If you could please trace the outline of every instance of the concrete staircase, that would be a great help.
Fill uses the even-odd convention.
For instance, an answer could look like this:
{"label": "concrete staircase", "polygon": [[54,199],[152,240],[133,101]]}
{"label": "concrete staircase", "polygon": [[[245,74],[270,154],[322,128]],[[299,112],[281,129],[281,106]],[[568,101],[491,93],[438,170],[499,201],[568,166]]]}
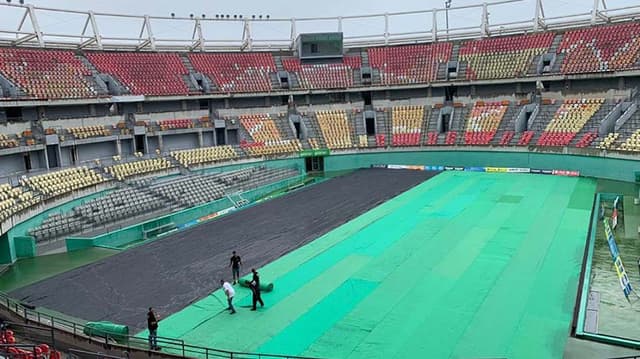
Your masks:
{"label": "concrete staircase", "polygon": [[377,134],[381,134],[385,136],[385,146],[389,145],[391,142],[391,125],[390,120],[388,117],[387,112],[380,111],[376,111],[376,124]]}
{"label": "concrete staircase", "polygon": [[490,143],[490,144],[494,145],[498,145],[501,140],[503,135],[506,131],[510,131],[515,132],[515,125],[516,119],[522,108],[515,103],[511,103],[507,109],[497,130],[495,135]]}
{"label": "concrete staircase", "polygon": [[542,133],[545,129],[562,103],[561,101],[557,101],[555,104],[549,105],[540,105],[538,114],[531,125],[529,129],[530,131],[534,131],[534,135],[530,141],[530,145],[535,145],[540,137]]}
{"label": "concrete staircase", "polygon": [[83,56],[77,54],[74,56],[78,59],[91,71],[92,75],[90,76],[84,76],[85,79],[96,92],[98,96],[108,96],[109,94],[108,90],[102,85],[96,82],[96,78],[99,74],[99,72],[95,66],[86,58]]}
{"label": "concrete staircase", "polygon": [[421,146],[426,144],[428,139],[428,134],[432,112],[438,110],[434,109],[433,109],[429,106],[425,106],[424,111],[422,122],[421,130],[420,143]]}

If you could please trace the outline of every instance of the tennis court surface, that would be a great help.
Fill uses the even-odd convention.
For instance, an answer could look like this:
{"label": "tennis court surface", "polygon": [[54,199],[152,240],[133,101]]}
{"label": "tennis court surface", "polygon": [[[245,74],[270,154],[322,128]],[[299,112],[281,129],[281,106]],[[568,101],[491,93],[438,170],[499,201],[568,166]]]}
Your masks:
{"label": "tennis court surface", "polygon": [[266,307],[250,312],[250,291],[238,286],[235,299],[238,314],[229,315],[224,294],[219,291],[160,321],[159,336],[184,339],[186,343],[229,350],[338,358],[560,358],[569,332],[596,181],[588,179],[538,175],[458,172],[444,172],[350,221],[260,269],[262,281],[275,283],[274,292],[262,294]]}

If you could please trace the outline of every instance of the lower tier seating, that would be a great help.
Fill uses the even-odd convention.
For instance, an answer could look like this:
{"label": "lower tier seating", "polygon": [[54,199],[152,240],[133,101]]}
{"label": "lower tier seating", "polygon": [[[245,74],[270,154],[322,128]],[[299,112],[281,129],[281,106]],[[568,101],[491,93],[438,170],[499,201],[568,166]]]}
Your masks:
{"label": "lower tier seating", "polygon": [[110,166],[104,168],[106,173],[121,181],[128,178],[144,174],[148,174],[166,170],[174,166],[168,159],[162,158],[155,158],[153,159],[149,159],[118,164]]}
{"label": "lower tier seating", "polygon": [[23,186],[30,188],[41,193],[47,197],[53,197],[69,193],[76,190],[96,185],[106,181],[106,179],[93,170],[83,166],[81,167],[71,168],[30,177],[23,177],[20,181]]}
{"label": "lower tier seating", "polygon": [[194,165],[199,165],[222,161],[237,158],[238,156],[235,150],[230,145],[224,145],[222,146],[217,146],[201,148],[170,152],[172,157],[186,167]]}

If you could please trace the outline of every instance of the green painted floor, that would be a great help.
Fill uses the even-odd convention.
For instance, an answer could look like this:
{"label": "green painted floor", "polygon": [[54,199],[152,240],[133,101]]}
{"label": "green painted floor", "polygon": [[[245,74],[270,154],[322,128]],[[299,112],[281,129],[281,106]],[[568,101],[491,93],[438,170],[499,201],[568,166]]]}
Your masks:
{"label": "green painted floor", "polygon": [[189,344],[239,351],[311,356],[325,358],[561,358],[568,335],[596,181],[590,179],[522,174],[497,174],[458,172],[446,172],[385,203],[261,269],[262,280],[275,282],[275,291],[262,295],[267,307],[250,312],[249,290],[238,287],[235,302],[240,307],[237,314],[229,316],[223,294],[218,291],[161,321],[158,335],[182,339]]}
{"label": "green painted floor", "polygon": [[84,250],[21,259],[9,267],[0,277],[0,291],[4,292],[8,292],[70,270],[96,261],[119,252],[119,251],[95,247]]}

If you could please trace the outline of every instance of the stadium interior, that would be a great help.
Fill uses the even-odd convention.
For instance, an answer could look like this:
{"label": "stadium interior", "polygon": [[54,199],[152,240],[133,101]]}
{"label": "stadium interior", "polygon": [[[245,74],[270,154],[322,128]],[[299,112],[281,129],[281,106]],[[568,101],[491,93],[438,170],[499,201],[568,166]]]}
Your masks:
{"label": "stadium interior", "polygon": [[[126,282],[117,268],[135,268],[162,258],[176,267],[156,269],[161,275],[182,277],[177,268],[184,267],[193,283],[174,293],[155,293],[167,317],[160,357],[220,357],[273,358],[369,358],[373,357],[512,358],[640,358],[640,325],[631,317],[637,314],[637,296],[630,286],[640,286],[639,197],[640,109],[640,6],[620,14],[596,8],[584,21],[547,23],[538,17],[527,27],[493,31],[485,21],[471,34],[440,29],[405,40],[388,36],[374,41],[351,40],[342,32],[298,34],[285,48],[271,49],[246,41],[237,49],[207,47],[201,33],[189,46],[162,45],[142,36],[137,45],[111,43],[95,32],[79,44],[49,39],[37,29],[0,36],[0,291],[0,314],[14,326],[0,328],[1,352],[10,358],[57,358],[64,352],[91,359],[98,350],[119,359],[123,351],[138,356],[149,354],[141,314],[147,300],[131,286],[173,281],[141,276],[130,281],[131,299],[98,300],[125,289],[106,287],[96,277]],[[392,239],[357,243],[345,233],[386,233],[408,248],[428,254],[446,247],[469,264],[484,255],[499,263],[506,252],[465,241],[424,246],[410,236],[415,227],[438,238],[437,230],[482,241],[489,229],[462,232],[464,207],[445,202],[446,197],[468,205],[472,221],[511,228],[519,240],[547,225],[553,228],[536,247],[520,241],[502,243],[512,256],[529,250],[533,259],[516,269],[531,284],[521,285],[532,297],[515,297],[541,305],[515,309],[511,303],[494,301],[488,291],[485,307],[478,299],[431,298],[417,287],[411,293],[442,311],[420,313],[442,327],[442,334],[418,335],[379,319],[385,325],[370,328],[360,322],[320,325],[323,318],[337,322],[363,308],[357,306],[392,281],[376,271],[394,261]],[[219,270],[206,263],[214,257],[224,262],[233,248],[265,251],[264,256],[246,257],[276,280],[272,300],[282,300],[300,317],[265,314],[263,324],[231,324],[238,332],[252,328],[257,339],[243,342],[217,329],[222,317],[198,317],[196,311],[224,310],[214,293]],[[452,265],[443,264],[441,282],[423,272],[435,292],[449,293],[450,283],[494,282],[478,273],[499,270],[489,265],[477,268],[476,277],[465,276]],[[329,298],[304,312],[293,288],[321,292],[322,269],[338,285]],[[125,325],[137,333],[109,333],[86,325],[105,319]],[[491,306],[523,315],[495,319],[502,329],[490,328]],[[37,7],[13,3],[0,7],[25,10],[25,18],[33,21]],[[372,344],[398,332],[405,336],[382,349]],[[420,263],[408,258],[396,267],[419,271]],[[437,218],[422,218],[424,202],[437,211]],[[225,233],[226,241],[202,244],[212,234]],[[607,238],[618,239],[613,264]],[[383,218],[357,227],[364,215]],[[268,219],[263,212],[306,225]],[[532,219],[526,225],[512,215],[513,211]],[[534,336],[526,345],[523,338],[536,331],[553,334]],[[276,290],[290,284],[291,298]],[[497,207],[472,207],[494,199]],[[240,303],[249,303],[248,291],[238,295]],[[425,172],[413,176],[393,167]],[[354,312],[332,311],[343,303]],[[601,221],[615,216],[613,230]],[[297,240],[276,241],[292,232]],[[468,328],[451,324],[449,320],[470,323]],[[547,297],[536,296],[535,290],[549,290]],[[510,320],[523,320],[521,327],[510,326]],[[455,311],[445,305],[476,309]],[[178,263],[189,254],[194,263]],[[316,206],[316,217],[304,214]],[[257,244],[247,239],[265,235]],[[487,11],[487,3],[471,9]],[[87,13],[87,25],[96,20]],[[520,286],[516,277],[508,285]]]}

